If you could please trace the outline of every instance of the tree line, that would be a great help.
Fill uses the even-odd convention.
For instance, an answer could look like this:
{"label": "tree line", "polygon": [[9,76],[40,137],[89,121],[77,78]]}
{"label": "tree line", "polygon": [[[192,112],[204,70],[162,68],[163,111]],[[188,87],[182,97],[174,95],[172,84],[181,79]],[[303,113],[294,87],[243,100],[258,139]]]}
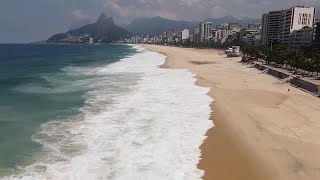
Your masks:
{"label": "tree line", "polygon": [[317,76],[320,72],[320,50],[311,48],[312,47],[307,47],[299,49],[294,49],[285,44],[277,44],[272,47],[254,47],[246,44],[242,44],[241,46],[244,56],[253,60],[262,59],[268,64],[274,64],[277,66],[288,68],[295,70],[301,70],[305,72],[312,73],[317,73]]}

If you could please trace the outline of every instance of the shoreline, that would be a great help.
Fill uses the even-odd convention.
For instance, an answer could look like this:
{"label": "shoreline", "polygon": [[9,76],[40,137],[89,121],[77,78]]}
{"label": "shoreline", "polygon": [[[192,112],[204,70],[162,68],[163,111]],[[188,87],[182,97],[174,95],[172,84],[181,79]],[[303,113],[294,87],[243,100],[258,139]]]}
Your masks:
{"label": "shoreline", "polygon": [[[205,176],[202,178],[210,180],[213,178],[216,179],[220,178],[227,179],[237,179],[242,176],[242,177],[263,180],[264,178],[261,174],[262,172],[258,174],[256,171],[251,171],[251,169],[255,167],[252,162],[256,159],[248,157],[250,156],[242,150],[237,151],[235,148],[238,146],[234,138],[229,136],[230,132],[225,132],[229,130],[224,128],[223,113],[220,113],[220,110],[216,109],[216,100],[213,98],[217,98],[212,94],[213,90],[210,84],[197,75],[194,77],[198,80],[194,83],[198,86],[205,87],[209,87],[211,91],[207,94],[212,97],[213,101],[210,106],[211,108],[211,113],[210,120],[214,122],[214,127],[209,129],[206,134],[206,138],[203,143],[200,147],[202,154],[199,161],[198,168],[205,171]],[[167,57],[164,64],[159,67],[161,68],[176,69],[175,65],[170,65],[170,59],[169,55],[163,52],[157,52]],[[250,167],[244,169],[238,167],[246,160],[247,162],[249,158]],[[227,159],[234,162],[232,164],[223,162]],[[215,155],[211,154],[210,151],[215,147]],[[226,140],[223,144],[219,138]],[[219,174],[212,172],[213,168],[217,172],[219,172]],[[216,163],[212,164],[213,161],[216,161]],[[150,50],[147,46],[143,46]],[[227,157],[232,154],[234,156]],[[229,174],[231,170],[233,173]],[[229,166],[233,164],[233,167]]]}
{"label": "shoreline", "polygon": [[[205,174],[204,179],[246,180],[251,179],[257,179],[261,180],[266,179],[316,179],[320,178],[320,158],[317,158],[315,152],[319,152],[320,148],[316,139],[308,136],[308,133],[302,133],[299,127],[311,121],[318,124],[315,118],[319,117],[320,113],[314,110],[320,110],[320,103],[316,101],[318,99],[308,94],[297,89],[292,90],[289,95],[286,92],[288,85],[277,85],[277,79],[264,74],[260,74],[258,70],[249,68],[244,65],[237,64],[233,61],[238,58],[224,59],[220,51],[214,50],[204,50],[186,49],[175,47],[169,47],[149,45],[142,45],[148,49],[166,55],[166,62],[160,67],[178,69],[183,68],[188,69],[196,75],[197,80],[196,85],[212,88],[209,94],[215,101],[211,105],[213,114],[210,119],[214,121],[215,127],[207,132],[207,138],[200,148],[202,152],[200,163],[198,165],[199,169],[205,170]],[[293,114],[295,110],[293,106],[297,100],[301,100],[302,96],[306,98],[305,103],[309,105],[311,104],[315,106],[311,111],[307,111],[301,107],[302,102],[298,103],[298,115],[302,117],[310,116],[302,120],[298,118],[290,121],[295,115],[289,116],[287,111],[290,107]],[[309,130],[313,136],[320,128],[312,128],[308,126]],[[209,62],[204,64],[200,63],[205,60]],[[306,152],[311,152],[307,155],[301,155]],[[278,122],[274,120],[282,120],[285,122]],[[272,115],[263,116],[268,113]],[[272,113],[276,114],[273,118]]]}

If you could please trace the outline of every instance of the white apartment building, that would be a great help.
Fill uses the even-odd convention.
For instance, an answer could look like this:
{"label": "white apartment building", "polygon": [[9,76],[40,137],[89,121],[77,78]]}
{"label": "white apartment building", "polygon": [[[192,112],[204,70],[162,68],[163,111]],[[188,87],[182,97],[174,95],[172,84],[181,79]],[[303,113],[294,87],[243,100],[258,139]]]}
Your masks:
{"label": "white apartment building", "polygon": [[89,38],[89,42],[91,45],[94,41],[93,40],[93,38]]}
{"label": "white apartment building", "polygon": [[189,38],[189,33],[190,33],[189,29],[186,29],[182,30],[182,31],[181,35],[182,33],[181,38],[183,40],[185,40]]}
{"label": "white apartment building", "polygon": [[218,43],[223,44],[226,40],[228,37],[228,36],[232,34],[232,31],[224,30],[226,29],[220,29],[218,30],[214,30],[210,31],[212,32],[212,39],[214,43]]}
{"label": "white apartment building", "polygon": [[315,8],[311,7],[297,6],[284,10],[270,12],[262,16],[262,45],[268,45],[274,42],[279,42],[287,44],[290,44],[290,34],[305,27],[313,27],[315,20]]}
{"label": "white apartment building", "polygon": [[280,42],[284,43],[289,44],[289,38],[290,34],[305,27],[308,27],[313,28],[313,27],[315,20],[315,8],[311,7],[293,7],[287,10],[284,10],[281,23],[282,26],[280,30],[281,30],[280,37]]}
{"label": "white apartment building", "polygon": [[136,38],[135,37],[131,37],[130,43],[137,43],[136,40]]}
{"label": "white apartment building", "polygon": [[200,23],[200,42],[203,43],[207,41],[205,40],[207,40],[212,36],[211,31],[211,26],[212,26],[211,22],[204,22]]}

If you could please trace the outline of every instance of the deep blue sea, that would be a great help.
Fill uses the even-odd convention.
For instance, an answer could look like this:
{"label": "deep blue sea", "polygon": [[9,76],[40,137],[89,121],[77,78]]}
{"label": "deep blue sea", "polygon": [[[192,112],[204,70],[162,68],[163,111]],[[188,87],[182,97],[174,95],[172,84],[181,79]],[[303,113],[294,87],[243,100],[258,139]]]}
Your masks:
{"label": "deep blue sea", "polygon": [[212,100],[207,94],[209,89],[196,86],[194,75],[187,70],[176,70],[159,68],[165,61],[165,56],[145,49],[139,46],[113,45],[59,45],[1,44],[0,49],[0,179],[13,180],[19,179],[28,180],[89,180],[93,179],[120,180],[135,180],[148,179],[157,180],[172,179],[176,180],[195,179],[201,179],[204,172],[197,168],[201,153],[199,147],[204,142],[206,131],[214,125],[209,119],[211,111],[210,104]]}

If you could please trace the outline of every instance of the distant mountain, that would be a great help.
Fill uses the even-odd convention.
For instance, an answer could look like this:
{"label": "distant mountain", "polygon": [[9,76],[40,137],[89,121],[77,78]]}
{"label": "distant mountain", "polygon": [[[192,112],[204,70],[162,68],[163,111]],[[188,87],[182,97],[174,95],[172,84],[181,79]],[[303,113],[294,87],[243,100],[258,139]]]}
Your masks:
{"label": "distant mountain", "polygon": [[258,23],[262,23],[262,19],[260,18],[256,19],[254,18],[246,17],[244,18],[239,21],[243,28],[247,28],[249,24]]}
{"label": "distant mountain", "polygon": [[[144,35],[148,34],[152,36],[155,36],[160,34],[171,29],[179,30],[188,29],[192,30],[199,26],[200,22],[192,21],[179,21],[166,19],[158,16],[157,17],[149,18],[139,18],[132,21],[129,25],[125,26],[124,27],[124,28],[133,33],[137,35]],[[250,18],[248,17],[241,20],[238,19],[232,16],[224,16],[226,17],[216,18],[208,18],[203,21],[210,22],[212,22],[212,27],[214,28],[218,25],[228,23],[236,22],[241,24],[243,28],[249,27],[248,26],[248,24],[261,22],[261,19],[256,19]]]}
{"label": "distant mountain", "polygon": [[193,29],[198,26],[199,22],[185,21],[178,21],[166,19],[158,16],[159,17],[147,18],[139,18],[134,20],[128,25],[125,28],[129,31],[137,35],[144,35],[148,34],[152,36],[155,36],[161,34],[161,33],[173,28],[177,30],[189,29]]}
{"label": "distant mountain", "polygon": [[79,43],[88,42],[88,38],[93,38],[94,42],[109,43],[125,38],[130,37],[132,34],[126,30],[116,25],[115,24],[113,18],[111,17],[108,18],[105,14],[102,14],[96,23],[86,25],[76,29],[63,33],[57,34],[53,36],[47,40],[47,43]]}
{"label": "distant mountain", "polygon": [[232,16],[224,16],[226,17],[214,18],[208,18],[204,20],[207,22],[211,22],[213,27],[216,27],[218,25],[228,23],[238,22],[240,21],[236,18]]}
{"label": "distant mountain", "polygon": [[236,18],[232,16],[224,16],[226,17],[214,18],[209,18],[205,19],[206,22],[210,22],[212,23],[212,27],[214,28],[219,25],[221,24],[230,23],[240,23],[244,29],[248,27],[248,24],[257,23],[261,23],[261,19],[256,19],[248,17],[246,17],[242,19],[241,20]]}

